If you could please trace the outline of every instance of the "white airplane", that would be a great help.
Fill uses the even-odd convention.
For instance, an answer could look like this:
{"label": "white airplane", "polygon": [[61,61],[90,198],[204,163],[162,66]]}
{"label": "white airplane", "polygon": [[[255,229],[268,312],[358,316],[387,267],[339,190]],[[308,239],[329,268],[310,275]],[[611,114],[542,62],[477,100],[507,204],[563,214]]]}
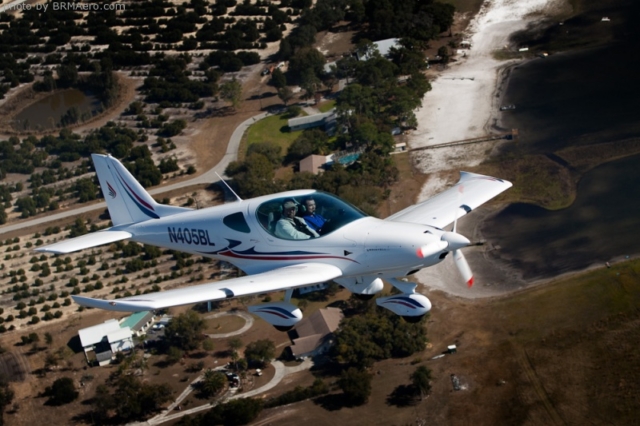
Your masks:
{"label": "white airplane", "polygon": [[[377,304],[411,321],[417,321],[432,309],[428,297],[415,292],[416,285],[400,279],[440,262],[451,252],[461,274],[470,287],[473,283],[473,277],[461,249],[471,244],[467,238],[455,232],[456,220],[512,186],[508,181],[463,171],[457,184],[427,201],[409,207],[383,220],[368,216],[356,208],[335,196],[315,190],[297,190],[242,200],[218,206],[197,210],[158,204],[118,160],[110,156],[93,154],[92,158],[113,224],[111,228],[53,244],[35,250],[63,254],[111,243],[125,239],[226,261],[245,272],[247,276],[177,289],[110,300],[73,296],[76,303],[84,306],[116,311],[137,312],[263,293],[286,290],[284,300],[250,306],[248,310],[281,330],[288,330],[303,318],[300,309],[289,301],[294,290],[332,280],[356,294],[369,298],[382,290],[385,279],[402,293],[378,298]],[[313,200],[324,224],[317,232],[306,226],[303,217],[308,200]],[[453,232],[442,229],[453,223]]]}

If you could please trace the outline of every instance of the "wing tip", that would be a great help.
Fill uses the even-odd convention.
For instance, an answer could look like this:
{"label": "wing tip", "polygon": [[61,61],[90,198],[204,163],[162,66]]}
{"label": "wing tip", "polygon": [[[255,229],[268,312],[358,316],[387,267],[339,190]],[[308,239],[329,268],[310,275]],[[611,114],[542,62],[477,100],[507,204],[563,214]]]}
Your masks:
{"label": "wing tip", "polygon": [[129,312],[137,312],[153,310],[157,308],[146,306],[140,306],[124,301],[119,301],[118,299],[110,300],[91,298],[82,296],[72,295],[74,302],[82,306],[86,307],[112,311]]}

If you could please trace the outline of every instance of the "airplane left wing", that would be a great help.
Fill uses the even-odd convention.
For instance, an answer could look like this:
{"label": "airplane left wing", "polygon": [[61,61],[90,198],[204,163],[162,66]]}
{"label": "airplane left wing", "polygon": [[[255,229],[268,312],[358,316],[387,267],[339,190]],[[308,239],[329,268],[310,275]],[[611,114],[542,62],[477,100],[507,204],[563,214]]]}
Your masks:
{"label": "airplane left wing", "polygon": [[66,254],[81,250],[115,242],[133,237],[131,233],[126,231],[117,231],[108,229],[101,231],[87,234],[77,237],[62,241],[46,246],[35,248],[35,251],[59,254]]}
{"label": "airplane left wing", "polygon": [[312,263],[307,263],[284,267],[258,274],[183,288],[111,300],[96,299],[79,296],[72,296],[75,302],[84,306],[114,311],[136,312],[147,310],[152,310],[248,295],[264,293],[315,284],[325,282],[341,276],[343,272],[337,267],[332,265]]}
{"label": "airplane left wing", "polygon": [[466,172],[461,172],[461,177],[457,184],[441,193],[423,202],[407,208],[385,219],[391,221],[414,223],[428,225],[441,229],[480,206],[512,186],[511,182],[502,179]]}

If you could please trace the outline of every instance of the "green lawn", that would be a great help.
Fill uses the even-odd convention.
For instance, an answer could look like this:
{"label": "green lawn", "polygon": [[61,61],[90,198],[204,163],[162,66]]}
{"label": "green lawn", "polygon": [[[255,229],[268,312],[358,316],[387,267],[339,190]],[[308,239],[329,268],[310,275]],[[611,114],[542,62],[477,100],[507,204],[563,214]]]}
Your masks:
{"label": "green lawn", "polygon": [[266,117],[249,127],[243,139],[240,149],[240,154],[243,158],[247,150],[250,145],[257,142],[273,142],[282,147],[282,154],[285,155],[289,146],[303,131],[298,131],[292,132],[288,131],[288,116],[286,113],[278,115]]}
{"label": "green lawn", "polygon": [[324,102],[318,105],[317,107],[322,113],[327,112],[333,108],[335,107],[336,102],[335,100],[331,100],[331,101]]}

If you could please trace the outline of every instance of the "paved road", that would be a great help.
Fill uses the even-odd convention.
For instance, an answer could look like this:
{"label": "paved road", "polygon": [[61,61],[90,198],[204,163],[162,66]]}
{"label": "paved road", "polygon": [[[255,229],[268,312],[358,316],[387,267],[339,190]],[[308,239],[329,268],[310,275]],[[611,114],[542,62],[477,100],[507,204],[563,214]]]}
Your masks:
{"label": "paved road", "polygon": [[[154,195],[193,185],[214,183],[219,181],[216,173],[224,177],[224,173],[229,163],[237,159],[239,147],[242,137],[245,132],[252,124],[261,119],[266,117],[269,113],[263,112],[244,121],[236,128],[231,137],[228,144],[227,150],[222,160],[210,170],[192,179],[165,186],[153,188],[148,191],[151,195]],[[92,205],[75,208],[62,212],[35,219],[20,222],[0,227],[0,234],[31,227],[45,223],[79,215],[85,213],[106,209],[106,202],[101,202]]]}

